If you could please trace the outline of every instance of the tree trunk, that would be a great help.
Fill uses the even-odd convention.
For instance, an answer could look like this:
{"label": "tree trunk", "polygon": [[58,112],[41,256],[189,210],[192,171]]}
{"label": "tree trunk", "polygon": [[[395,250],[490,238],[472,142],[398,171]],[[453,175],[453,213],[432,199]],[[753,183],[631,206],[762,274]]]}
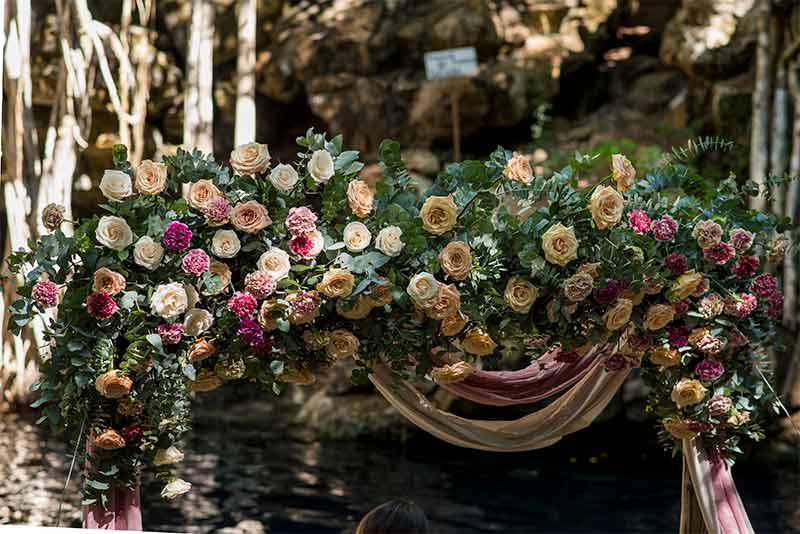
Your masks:
{"label": "tree trunk", "polygon": [[184,127],[183,144],[186,149],[198,148],[207,153],[213,152],[213,34],[214,26],[214,7],[211,0],[193,0],[192,13],[186,71],[186,92],[184,104]]}
{"label": "tree trunk", "polygon": [[[783,177],[787,169],[788,145],[788,120],[789,116],[787,78],[787,67],[784,61],[779,61],[776,72],[773,107],[773,115],[771,143],[770,174],[776,176]],[[772,185],[772,211],[777,215],[782,216],[784,212],[785,197],[783,184]]]}
{"label": "tree trunk", "polygon": [[[800,64],[796,61],[790,65],[788,71],[789,85],[794,113],[792,128],[792,148],[789,166],[789,175],[795,177],[800,176],[800,78]],[[797,327],[797,258],[795,254],[788,254],[784,261],[784,324],[791,328]],[[800,180],[795,179],[788,184],[785,201],[785,210],[783,214],[795,225],[797,217],[797,205],[800,200]]]}
{"label": "tree trunk", "polygon": [[257,11],[256,0],[240,0],[238,15],[238,48],[237,71],[237,94],[235,124],[235,146],[255,141],[256,133],[255,97],[256,41]]}
{"label": "tree trunk", "polygon": [[[771,63],[770,52],[770,5],[769,0],[762,0],[758,8],[758,29],[756,53],[755,85],[752,97],[752,121],[750,163],[750,179],[758,185],[762,191],[769,171],[768,165],[769,147],[769,114],[771,89],[770,70]],[[759,196],[751,198],[751,207],[762,212],[766,207],[765,197]]]}

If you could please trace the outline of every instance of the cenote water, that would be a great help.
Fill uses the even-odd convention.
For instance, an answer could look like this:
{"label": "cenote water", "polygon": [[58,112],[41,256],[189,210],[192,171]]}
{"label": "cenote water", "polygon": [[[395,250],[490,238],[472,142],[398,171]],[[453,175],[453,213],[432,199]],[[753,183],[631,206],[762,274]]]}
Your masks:
{"label": "cenote water", "polygon": [[[193,491],[180,500],[168,503],[159,498],[160,484],[145,476],[143,491],[143,513],[145,530],[183,532],[266,532],[327,533],[352,532],[359,518],[372,506],[398,496],[411,497],[427,511],[437,533],[501,532],[506,533],[676,533],[679,519],[680,462],[660,451],[652,425],[613,420],[595,425],[547,449],[528,453],[500,454],[454,448],[420,432],[411,432],[407,439],[316,440],[307,429],[291,423],[297,408],[287,402],[270,400],[222,402],[218,399],[198,404],[194,428],[179,475],[193,484]],[[67,468],[61,439],[31,424],[32,418],[0,414],[0,522],[55,526]],[[800,480],[797,463],[768,461],[763,446],[735,466],[734,477],[757,533],[800,532]],[[79,495],[75,483],[65,493],[61,526],[79,526]]]}

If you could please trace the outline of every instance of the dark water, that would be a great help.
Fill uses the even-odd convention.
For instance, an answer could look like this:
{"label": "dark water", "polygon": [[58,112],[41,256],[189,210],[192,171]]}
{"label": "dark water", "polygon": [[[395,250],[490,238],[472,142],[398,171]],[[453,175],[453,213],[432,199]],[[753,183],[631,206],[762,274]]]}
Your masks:
{"label": "dark water", "polygon": [[[167,503],[159,498],[160,485],[145,477],[143,492],[144,527],[148,530],[187,532],[259,532],[328,533],[351,532],[360,517],[372,506],[398,496],[410,496],[427,511],[437,533],[487,532],[518,533],[599,533],[678,532],[680,463],[660,452],[649,424],[610,422],[598,424],[547,449],[528,453],[502,454],[467,450],[449,446],[424,434],[412,433],[407,440],[316,441],[305,431],[289,424],[294,410],[284,405],[262,401],[200,407],[179,475],[193,483],[193,491],[177,502]],[[62,461],[64,447],[56,436],[48,436],[23,419],[0,416],[0,523],[54,525],[67,466]],[[778,466],[755,458],[766,456],[757,453],[736,465],[734,476],[757,533],[800,532],[800,480],[797,463]],[[64,504],[62,526],[79,526],[77,489],[70,488]]]}

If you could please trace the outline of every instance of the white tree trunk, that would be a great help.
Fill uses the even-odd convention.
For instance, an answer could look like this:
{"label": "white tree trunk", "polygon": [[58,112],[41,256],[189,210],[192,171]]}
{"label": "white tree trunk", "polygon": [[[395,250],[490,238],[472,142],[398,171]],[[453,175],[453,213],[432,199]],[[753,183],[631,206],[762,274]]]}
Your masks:
{"label": "white tree trunk", "polygon": [[[789,168],[789,175],[795,177],[800,176],[800,79],[800,63],[794,61],[788,69],[789,86],[794,112],[792,127],[792,147]],[[788,254],[784,262],[784,323],[790,327],[795,327],[797,322],[797,260],[795,254]],[[785,210],[783,214],[795,224],[797,220],[798,201],[800,201],[800,180],[795,179],[788,184],[785,201]]]}
{"label": "white tree trunk", "polygon": [[[755,85],[752,97],[752,121],[750,163],[750,179],[757,184],[763,191],[765,180],[769,172],[768,164],[769,150],[769,104],[771,91],[770,86],[770,5],[769,0],[761,0],[758,16],[758,28],[756,52]],[[766,207],[766,200],[761,196],[751,198],[751,207],[762,212]]]}
{"label": "white tree trunk", "polygon": [[[787,67],[784,61],[779,61],[776,73],[773,106],[773,114],[771,142],[770,175],[783,177],[787,170],[788,146],[788,122],[789,116],[787,78]],[[772,186],[772,211],[778,215],[783,215],[785,200],[783,183]]]}
{"label": "white tree trunk", "polygon": [[183,143],[186,149],[198,148],[207,153],[213,152],[213,45],[214,23],[214,7],[211,0],[192,0],[192,14],[186,72],[186,92],[184,104],[184,133]]}
{"label": "white tree trunk", "polygon": [[238,47],[237,70],[237,94],[235,124],[235,146],[255,141],[256,133],[255,85],[256,79],[256,25],[257,11],[256,0],[240,0],[238,15]]}

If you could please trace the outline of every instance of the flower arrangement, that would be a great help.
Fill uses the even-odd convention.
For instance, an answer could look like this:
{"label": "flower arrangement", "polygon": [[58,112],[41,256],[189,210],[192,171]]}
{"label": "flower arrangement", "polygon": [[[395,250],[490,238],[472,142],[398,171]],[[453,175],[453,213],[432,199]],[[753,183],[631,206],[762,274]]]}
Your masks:
{"label": "flower arrangement", "polygon": [[673,164],[637,181],[634,166],[622,155],[613,156],[610,176],[593,186],[578,187],[578,176],[591,159],[580,155],[572,165],[548,177],[537,175],[526,158],[498,148],[489,159],[449,165],[432,187],[419,196],[402,164],[397,142],[384,141],[378,149],[384,177],[373,187],[361,179],[357,152],[342,149],[342,140],[309,131],[299,141],[298,162],[272,164],[267,146],[253,143],[235,149],[230,158],[232,172],[198,153],[180,151],[160,164],[147,161],[132,169],[123,146],[114,147],[115,168],[102,177],[105,214],[79,222],[71,238],[60,231],[64,210],[50,205],[41,216],[50,233],[11,257],[10,266],[26,280],[12,309],[11,326],[18,333],[34,315],[59,304],[57,316],[48,326],[52,355],[43,364],[37,403],[53,426],[91,436],[84,503],[105,502],[108,488],[133,485],[141,468],[151,467],[165,483],[163,497],[174,498],[191,488],[171,470],[183,457],[179,443],[190,425],[190,396],[242,379],[278,393],[289,383],[306,385],[338,359],[357,358],[353,381],[364,382],[376,362],[385,362],[400,375],[428,376],[443,383],[461,380],[473,371],[469,362],[478,357],[489,367],[504,357],[529,362],[549,350],[558,350],[560,361],[571,362],[597,344],[608,347],[603,356],[609,373],[640,364],[651,390],[649,406],[658,416],[665,440],[677,447],[681,438],[701,435],[728,458],[737,450],[740,437],[761,438],[755,415],[766,396],[758,372],[782,305],[774,278],[762,269],[780,254],[770,236],[782,229],[774,218],[747,210],[744,196],[733,178],[723,181],[713,197],[681,192],[689,174]]}

